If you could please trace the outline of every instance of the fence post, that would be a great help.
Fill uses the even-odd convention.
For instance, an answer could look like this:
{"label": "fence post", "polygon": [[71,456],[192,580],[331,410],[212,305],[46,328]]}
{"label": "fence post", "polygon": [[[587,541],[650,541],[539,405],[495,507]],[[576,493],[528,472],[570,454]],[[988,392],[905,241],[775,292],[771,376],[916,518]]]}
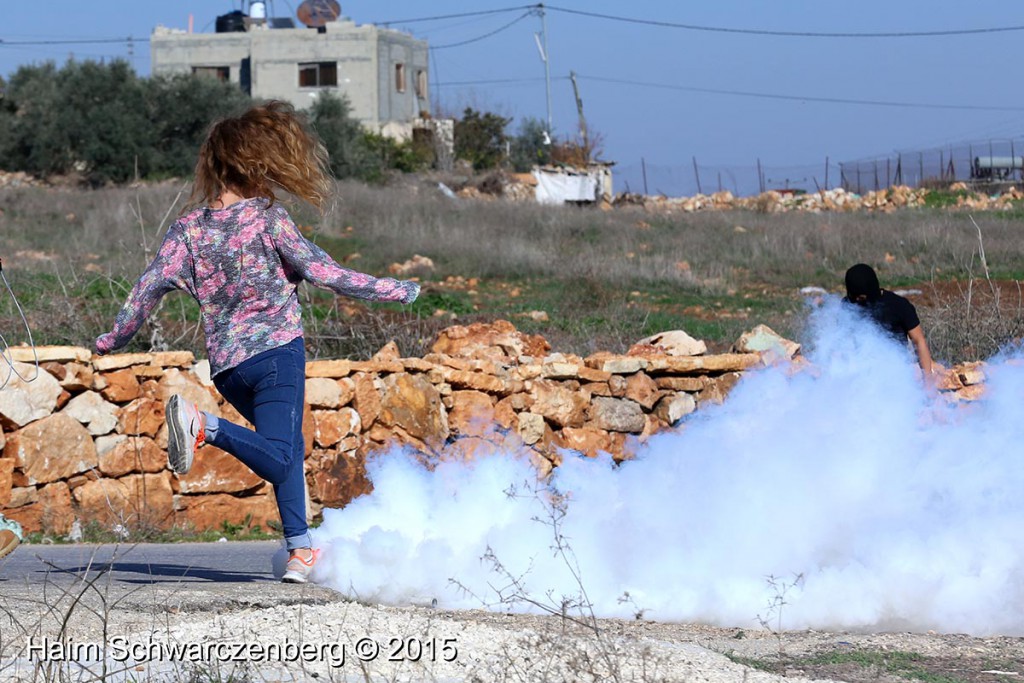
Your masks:
{"label": "fence post", "polygon": [[703,194],[701,184],[697,162],[695,156],[692,157],[694,171],[698,190],[698,194]]}
{"label": "fence post", "polygon": [[826,156],[825,163],[824,186],[825,191],[829,191],[829,158],[830,157]]}
{"label": "fence post", "polygon": [[898,154],[897,160],[897,164],[895,180],[895,184],[899,185],[903,185],[902,172],[901,154]]}
{"label": "fence post", "polygon": [[1015,175],[1013,174],[1017,172],[1017,153],[1014,152],[1014,139],[1010,137],[1010,158],[1013,163],[1010,166],[1010,179],[1013,180]]}
{"label": "fence post", "polygon": [[641,161],[642,165],[642,171],[644,191],[644,195],[647,196],[648,194],[648,189],[647,174],[645,158],[642,157]]}

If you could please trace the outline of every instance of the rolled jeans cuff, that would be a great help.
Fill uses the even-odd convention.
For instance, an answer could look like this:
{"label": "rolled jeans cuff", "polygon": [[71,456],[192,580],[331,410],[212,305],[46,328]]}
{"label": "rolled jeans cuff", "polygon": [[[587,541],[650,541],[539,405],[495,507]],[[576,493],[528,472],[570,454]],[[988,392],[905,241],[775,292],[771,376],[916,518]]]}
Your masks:
{"label": "rolled jeans cuff", "polygon": [[310,535],[307,531],[306,533],[299,535],[285,538],[286,547],[289,551],[301,548],[312,548],[312,540]]}

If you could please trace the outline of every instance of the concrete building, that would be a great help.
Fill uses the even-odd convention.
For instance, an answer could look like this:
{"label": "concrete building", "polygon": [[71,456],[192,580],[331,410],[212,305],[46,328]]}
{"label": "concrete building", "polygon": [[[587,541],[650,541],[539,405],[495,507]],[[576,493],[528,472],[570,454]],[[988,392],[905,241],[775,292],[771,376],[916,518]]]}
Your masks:
{"label": "concrete building", "polygon": [[428,43],[405,33],[372,25],[358,25],[344,17],[313,28],[271,27],[281,23],[292,24],[290,20],[254,20],[237,13],[237,22],[221,21],[232,16],[218,18],[216,33],[200,33],[157,26],[150,40],[153,74],[203,73],[236,83],[254,98],[287,100],[298,109],[308,108],[318,94],[329,90],[348,97],[354,116],[368,129],[405,139],[429,117]]}

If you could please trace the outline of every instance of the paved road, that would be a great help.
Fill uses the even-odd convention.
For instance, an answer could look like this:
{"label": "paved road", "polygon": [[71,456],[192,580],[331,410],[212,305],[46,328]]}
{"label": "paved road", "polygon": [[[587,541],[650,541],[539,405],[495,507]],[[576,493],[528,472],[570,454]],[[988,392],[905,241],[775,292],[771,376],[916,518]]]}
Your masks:
{"label": "paved road", "polygon": [[0,563],[0,583],[14,580],[23,585],[35,586],[63,579],[80,580],[94,577],[97,572],[110,572],[109,578],[118,583],[128,585],[141,585],[207,583],[253,584],[275,582],[271,561],[280,544],[272,541],[260,542],[247,542],[111,545],[22,545]]}
{"label": "paved road", "polygon": [[[115,545],[22,545],[0,563],[0,610],[50,599],[59,594],[103,594],[123,608],[148,611],[182,611],[205,613],[250,607],[258,608],[292,604],[324,604],[344,601],[339,593],[320,586],[284,584],[274,577],[272,559],[281,545],[276,542],[248,542]],[[84,590],[91,581],[97,590]]]}

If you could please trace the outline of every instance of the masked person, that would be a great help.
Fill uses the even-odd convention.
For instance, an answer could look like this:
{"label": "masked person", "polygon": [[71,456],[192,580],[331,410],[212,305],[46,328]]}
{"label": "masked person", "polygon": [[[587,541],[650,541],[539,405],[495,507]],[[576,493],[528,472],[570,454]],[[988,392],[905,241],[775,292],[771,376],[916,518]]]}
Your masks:
{"label": "masked person", "polygon": [[929,377],[933,371],[933,361],[915,308],[909,300],[888,290],[881,289],[875,271],[867,264],[857,264],[848,269],[845,276],[847,295],[843,301],[857,305],[885,332],[901,343],[909,338],[915,350],[918,362],[925,376]]}

